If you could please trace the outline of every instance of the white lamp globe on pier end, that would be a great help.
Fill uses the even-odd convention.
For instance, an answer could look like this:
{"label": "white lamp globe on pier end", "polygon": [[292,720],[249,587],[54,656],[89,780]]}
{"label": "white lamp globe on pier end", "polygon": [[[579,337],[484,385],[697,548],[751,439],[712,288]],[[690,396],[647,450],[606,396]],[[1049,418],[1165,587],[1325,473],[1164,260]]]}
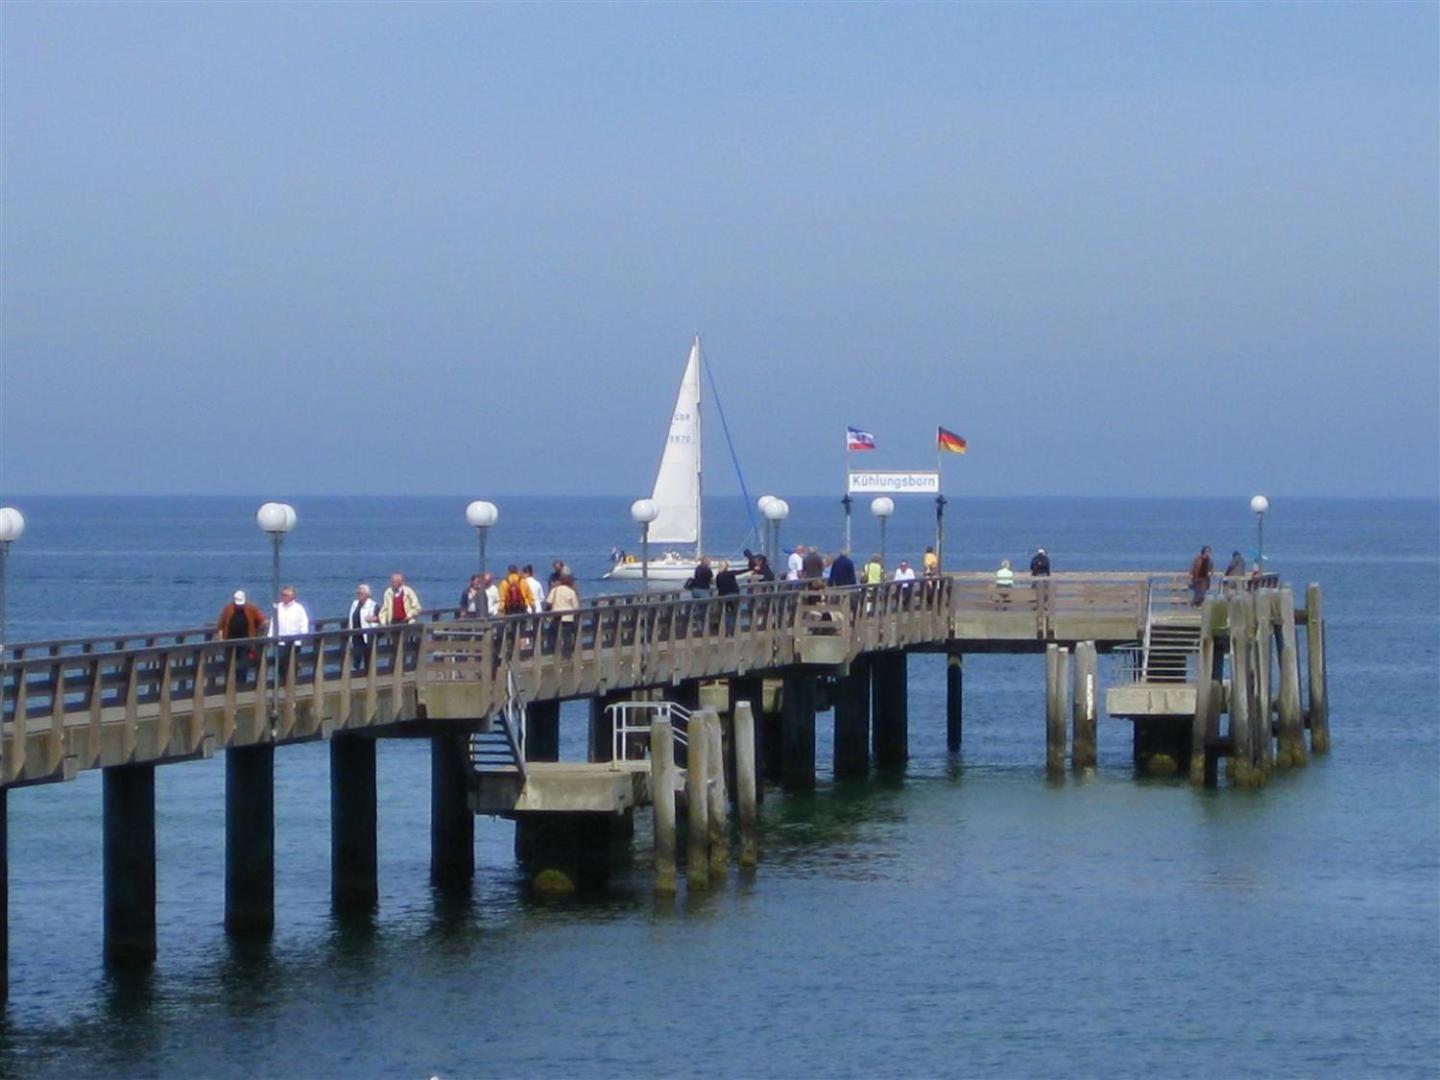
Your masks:
{"label": "white lamp globe on pier end", "polygon": [[[265,502],[256,513],[258,526],[272,538],[272,613],[271,618],[272,634],[278,632],[278,612],[280,589],[280,548],[285,535],[294,528],[297,522],[297,512],[288,504],[276,502]],[[278,662],[271,665],[270,696],[269,712],[272,725],[277,717],[280,673]]]}
{"label": "white lamp globe on pier end", "polygon": [[779,540],[781,523],[787,518],[790,510],[788,502],[780,498],[767,495],[756,502],[766,520],[770,534],[767,557],[772,565],[778,563],[780,548]]}
{"label": "white lamp globe on pier end", "polygon": [[469,503],[466,509],[466,521],[477,530],[479,546],[479,572],[483,575],[485,571],[486,555],[486,540],[488,531],[498,520],[498,509],[493,503],[482,500],[476,500]]}
{"label": "white lamp globe on pier end", "polygon": [[643,498],[633,502],[630,509],[631,519],[642,526],[642,592],[648,593],[649,535],[650,524],[659,516],[659,508],[653,499]]}
{"label": "white lamp globe on pier end", "polygon": [[873,515],[879,520],[880,528],[880,561],[882,567],[886,566],[886,540],[887,520],[893,514],[895,506],[894,502],[890,497],[880,496],[872,500],[870,508]]}
{"label": "white lamp globe on pier end", "polygon": [[1250,510],[1257,515],[1257,563],[1263,568],[1264,559],[1263,544],[1263,527],[1264,517],[1269,507],[1269,499],[1262,494],[1255,494],[1250,501]]}
{"label": "white lamp globe on pier end", "polygon": [[10,544],[20,538],[24,531],[25,521],[23,514],[19,510],[12,507],[0,507],[0,665],[4,660],[4,632],[5,572]]}
{"label": "white lamp globe on pier end", "polygon": [[267,534],[282,536],[292,530],[298,521],[296,511],[288,504],[276,502],[267,502],[260,507],[256,514],[258,526]]}

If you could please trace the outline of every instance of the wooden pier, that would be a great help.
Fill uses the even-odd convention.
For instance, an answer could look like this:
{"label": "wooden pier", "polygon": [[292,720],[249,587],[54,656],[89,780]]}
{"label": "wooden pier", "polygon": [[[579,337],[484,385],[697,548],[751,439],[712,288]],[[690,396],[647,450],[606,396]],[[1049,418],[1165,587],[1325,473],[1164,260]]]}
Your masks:
{"label": "wooden pier", "polygon": [[[1259,785],[1273,769],[1301,765],[1330,746],[1320,589],[1311,584],[1302,609],[1276,578],[1216,583],[1198,608],[1182,574],[1110,573],[1024,577],[1005,591],[979,573],[843,589],[773,586],[726,598],[612,597],[575,612],[470,620],[442,611],[414,624],[356,631],[325,622],[285,651],[264,640],[220,641],[211,629],[18,644],[7,649],[0,707],[0,873],[3,867],[8,789],[71,780],[84,770],[104,770],[105,953],[110,962],[150,962],[155,956],[154,767],[226,753],[225,923],[232,932],[268,931],[274,923],[274,751],[291,743],[328,739],[331,751],[333,900],[337,908],[374,905],[377,888],[375,739],[427,737],[432,745],[431,869],[437,883],[468,883],[474,872],[474,814],[497,814],[517,821],[516,853],[536,868],[536,883],[562,887],[604,879],[594,856],[614,834],[627,835],[633,810],[656,799],[657,888],[675,887],[675,797],[688,789],[689,887],[724,871],[728,841],[727,801],[736,801],[742,864],[756,860],[755,807],[768,780],[796,790],[815,785],[815,716],[826,703],[834,709],[836,777],[903,765],[908,756],[907,656],[918,653],[944,657],[947,747],[962,748],[965,656],[990,653],[1032,653],[1046,656],[1045,754],[1049,772],[1095,768],[1100,691],[1097,655],[1111,655],[1107,713],[1133,721],[1135,765],[1151,773],[1185,772],[1196,785],[1217,783],[1222,758],[1232,785]],[[560,702],[589,701],[588,761],[559,763]],[[8,929],[0,921],[0,973],[8,952]]]}

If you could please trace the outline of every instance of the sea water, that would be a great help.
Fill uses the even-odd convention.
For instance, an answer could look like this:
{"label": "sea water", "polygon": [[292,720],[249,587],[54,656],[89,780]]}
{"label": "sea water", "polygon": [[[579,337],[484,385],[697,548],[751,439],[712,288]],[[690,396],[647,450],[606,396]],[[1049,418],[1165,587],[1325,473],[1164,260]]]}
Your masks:
{"label": "sea water", "polygon": [[[512,860],[512,825],[479,818],[475,886],[460,899],[431,891],[428,878],[429,755],[425,742],[385,741],[379,747],[380,904],[373,916],[339,919],[330,912],[328,756],[324,744],[284,747],[276,756],[276,932],[267,942],[232,942],[222,930],[224,805],[222,757],[157,770],[159,960],[148,973],[108,972],[102,962],[100,774],[9,794],[10,996],[0,1031],[0,1071],[22,1075],[922,1075],[1434,1075],[1440,1068],[1440,614],[1440,501],[1273,499],[1264,542],[1270,566],[1298,590],[1316,580],[1325,592],[1333,752],[1256,790],[1194,791],[1185,781],[1137,778],[1130,763],[1130,725],[1101,718],[1099,770],[1058,784],[1044,778],[1043,658],[974,656],[966,660],[964,752],[945,753],[943,659],[910,659],[910,763],[904,773],[839,784],[830,779],[830,716],[818,717],[820,782],[815,793],[769,796],[762,808],[762,865],[704,896],[654,899],[644,813],[631,857],[603,896],[532,899]],[[10,498],[30,524],[8,561],[8,641],[209,625],[236,587],[267,597],[271,549],[253,521],[258,499]],[[1184,570],[1203,542],[1221,562],[1257,543],[1245,500],[954,499],[945,508],[947,566],[984,570],[1047,546],[1056,570]],[[359,579],[381,588],[391,570],[404,570],[428,606],[454,605],[478,555],[462,499],[293,497],[300,523],[283,545],[283,573],[316,617],[342,615]],[[598,594],[611,545],[636,546],[623,498],[532,499],[506,498],[489,540],[489,566],[566,559],[586,596]],[[839,499],[795,499],[781,539],[835,550],[843,533]],[[898,499],[886,556],[915,562],[935,533],[933,501]],[[744,546],[749,515],[739,498],[707,504],[713,551]],[[584,708],[563,710],[562,754],[584,756]],[[879,549],[877,524],[860,506],[853,524],[857,555]]]}

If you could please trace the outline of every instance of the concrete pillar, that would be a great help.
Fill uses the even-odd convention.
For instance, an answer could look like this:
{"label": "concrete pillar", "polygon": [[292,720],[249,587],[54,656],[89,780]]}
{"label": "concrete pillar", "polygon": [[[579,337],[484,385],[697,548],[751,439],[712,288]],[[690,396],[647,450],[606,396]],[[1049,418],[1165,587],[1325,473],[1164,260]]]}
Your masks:
{"label": "concrete pillar", "polygon": [[708,891],[710,880],[708,807],[708,766],[709,748],[703,717],[694,717],[687,732],[686,800],[687,804],[687,886],[692,891]]}
{"label": "concrete pillar", "polygon": [[1310,749],[1313,754],[1327,753],[1330,748],[1330,734],[1328,722],[1328,689],[1326,673],[1325,632],[1321,588],[1316,582],[1307,586],[1306,600],[1307,622],[1307,676],[1309,699],[1308,717],[1311,735]]}
{"label": "concrete pillar", "polygon": [[1254,700],[1251,715],[1256,765],[1262,775],[1267,776],[1273,772],[1274,744],[1271,706],[1272,702],[1272,612],[1274,592],[1266,589],[1252,595],[1255,607],[1254,662]]}
{"label": "concrete pillar", "polygon": [[902,651],[876,653],[872,658],[872,681],[874,710],[872,722],[874,757],[878,768],[903,766],[908,759],[908,706],[907,655]]}
{"label": "concrete pillar", "polygon": [[1233,594],[1228,601],[1229,644],[1231,659],[1231,680],[1228,698],[1231,753],[1227,772],[1231,783],[1237,786],[1251,786],[1256,782],[1253,764],[1252,729],[1250,718],[1251,693],[1250,688],[1250,616],[1252,609],[1248,603],[1248,594]]}
{"label": "concrete pillar", "polygon": [[798,670],[792,670],[785,673],[782,694],[782,783],[787,790],[812,789],[815,785],[815,715],[816,681],[814,675]]}
{"label": "concrete pillar", "polygon": [[753,758],[755,765],[755,800],[757,804],[764,801],[764,774],[763,770],[765,742],[763,694],[763,680],[750,677],[739,677],[729,680],[731,716],[736,717],[737,745],[738,746],[738,723],[740,704],[744,702],[749,705]]}
{"label": "concrete pillar", "polygon": [[553,762],[559,761],[560,723],[560,701],[532,702],[526,706],[526,738],[524,752],[526,761]]}
{"label": "concrete pillar", "polygon": [[958,753],[962,747],[963,729],[963,699],[964,657],[961,651],[951,648],[946,652],[946,719],[947,751],[952,754]]}
{"label": "concrete pillar", "polygon": [[155,765],[127,765],[103,768],[104,955],[107,962],[122,965],[152,963],[156,956],[156,900],[154,778]]}
{"label": "concrete pillar", "polygon": [[1097,763],[1097,725],[1098,707],[1097,652],[1094,642],[1081,642],[1076,645],[1074,656],[1074,678],[1072,704],[1072,768],[1077,771],[1095,768]]}
{"label": "concrete pillar", "polygon": [[708,815],[711,878],[723,880],[727,873],[729,853],[728,812],[728,797],[725,779],[721,724],[718,714],[707,708],[701,713],[705,718],[708,753]]}
{"label": "concrete pillar", "polygon": [[755,750],[755,725],[752,706],[749,701],[743,700],[734,705],[734,725],[737,790],[737,813],[740,837],[739,864],[745,868],[754,867],[758,860],[757,776]]}
{"label": "concrete pillar", "polygon": [[338,912],[371,910],[378,901],[378,826],[376,764],[377,740],[358,734],[337,734],[330,740],[331,868],[332,906]]}
{"label": "concrete pillar", "polygon": [[655,892],[668,895],[675,893],[677,886],[676,855],[676,813],[673,728],[670,719],[660,719],[653,723],[651,729],[651,784],[654,824]]}
{"label": "concrete pillar", "polygon": [[232,933],[270,933],[274,926],[274,744],[265,743],[228,749],[225,753],[225,928]]}
{"label": "concrete pillar", "polygon": [[1276,765],[1282,768],[1303,766],[1307,764],[1300,699],[1299,670],[1293,592],[1287,588],[1280,593],[1281,640],[1280,647],[1279,729]]}
{"label": "concrete pillar", "polygon": [[869,661],[857,657],[850,665],[849,673],[838,677],[836,681],[834,707],[834,774],[836,778],[864,777],[869,771],[870,736],[871,676]]}
{"label": "concrete pillar", "polygon": [[474,875],[474,815],[468,803],[468,734],[458,733],[431,737],[431,881],[440,886],[468,887]]}
{"label": "concrete pillar", "polygon": [[1201,639],[1196,674],[1196,705],[1192,723],[1191,752],[1189,766],[1189,778],[1192,785],[1201,786],[1206,783],[1207,743],[1213,734],[1210,730],[1214,685],[1212,676],[1215,648],[1213,629],[1215,602],[1213,597],[1206,597],[1201,608]]}
{"label": "concrete pillar", "polygon": [[1063,775],[1065,768],[1066,736],[1065,686],[1068,669],[1068,651],[1058,645],[1051,644],[1046,647],[1046,770],[1052,776]]}

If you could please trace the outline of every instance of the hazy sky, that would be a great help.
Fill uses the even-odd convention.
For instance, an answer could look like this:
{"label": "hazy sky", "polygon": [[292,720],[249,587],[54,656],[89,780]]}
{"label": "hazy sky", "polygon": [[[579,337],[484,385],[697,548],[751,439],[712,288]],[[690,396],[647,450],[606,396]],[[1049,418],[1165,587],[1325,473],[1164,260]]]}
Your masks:
{"label": "hazy sky", "polygon": [[[1440,153],[1440,9],[1435,4],[615,5],[27,4],[3,6],[3,374],[0,379],[0,493],[648,493],[691,335],[701,330],[752,491],[839,493],[845,424],[872,430],[881,445],[865,465],[932,468],[937,423],[965,435],[972,451],[946,463],[946,493],[1436,494],[1440,484]],[[708,489],[735,491],[717,424],[710,424]]]}

